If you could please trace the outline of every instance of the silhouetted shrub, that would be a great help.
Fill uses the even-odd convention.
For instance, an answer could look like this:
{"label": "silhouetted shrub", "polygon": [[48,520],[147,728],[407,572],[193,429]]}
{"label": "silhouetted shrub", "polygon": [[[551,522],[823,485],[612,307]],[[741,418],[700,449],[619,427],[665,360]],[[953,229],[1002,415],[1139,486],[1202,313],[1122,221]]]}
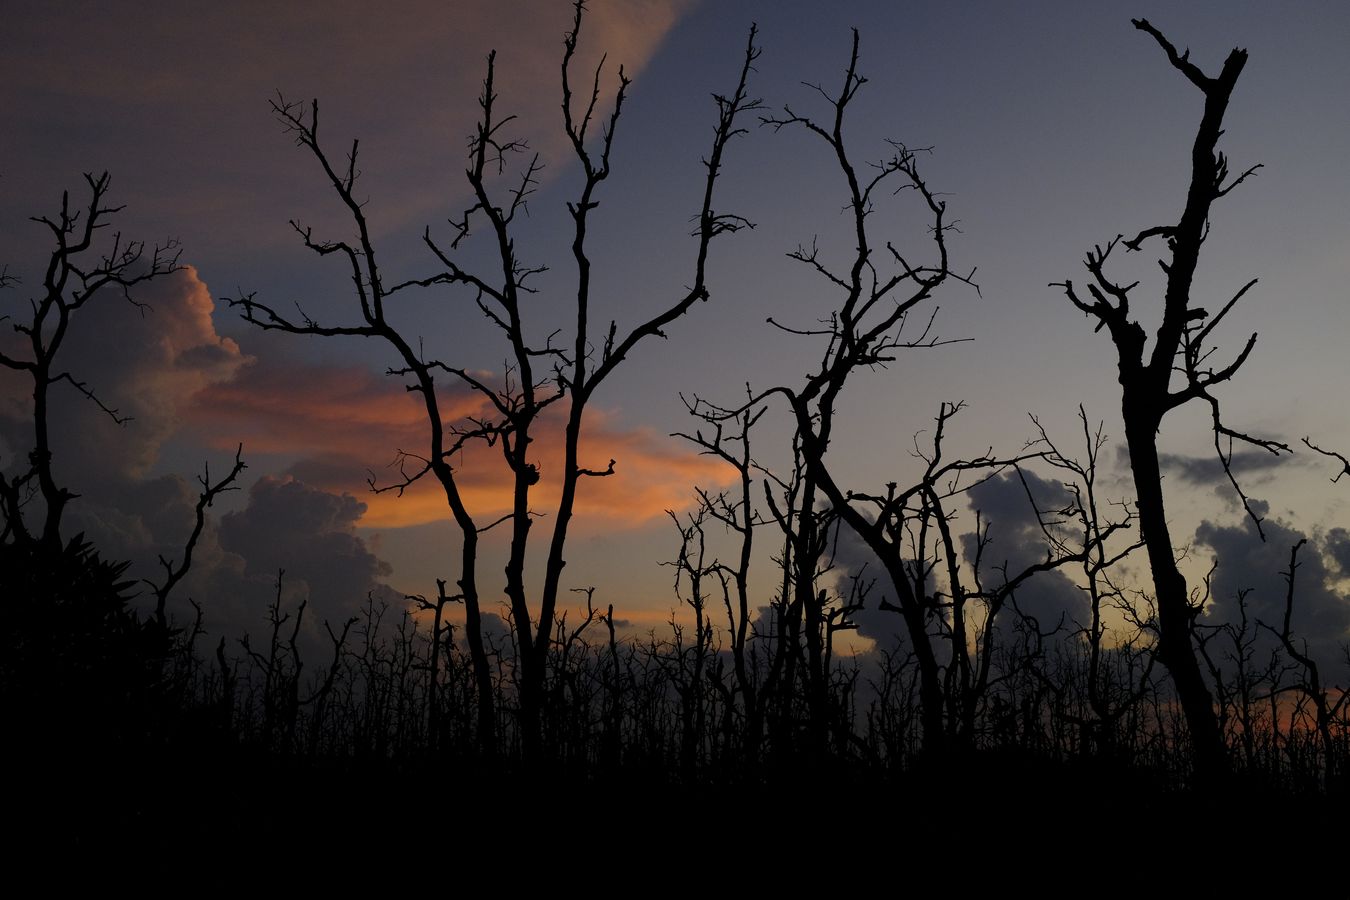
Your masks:
{"label": "silhouetted shrub", "polygon": [[45,758],[105,753],[116,748],[131,750],[146,744],[163,718],[169,697],[163,675],[164,663],[171,649],[171,634],[152,622],[142,621],[131,607],[134,583],[124,578],[129,564],[105,560],[80,534],[58,550],[9,544],[0,548],[0,705],[9,724],[11,754],[41,753]]}

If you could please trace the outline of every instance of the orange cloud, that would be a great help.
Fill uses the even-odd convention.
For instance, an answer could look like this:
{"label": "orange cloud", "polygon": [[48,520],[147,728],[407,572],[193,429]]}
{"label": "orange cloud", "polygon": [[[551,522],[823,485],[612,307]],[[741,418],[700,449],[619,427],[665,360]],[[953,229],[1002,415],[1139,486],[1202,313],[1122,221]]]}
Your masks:
{"label": "orange cloud", "polygon": [[[401,527],[445,520],[450,516],[443,489],[429,476],[403,492],[371,493],[366,479],[373,476],[379,485],[396,485],[400,479],[398,452],[423,453],[428,445],[424,411],[399,381],[360,367],[260,361],[246,368],[233,382],[209,386],[199,394],[188,424],[211,445],[227,450],[242,440],[246,451],[280,454],[296,458],[288,472],[306,483],[331,491],[357,494],[368,507],[360,522],[364,527]],[[613,417],[598,409],[590,411],[582,446],[582,466],[603,471],[611,458],[615,460],[615,475],[582,479],[577,506],[578,515],[629,524],[641,523],[690,503],[693,485],[715,486],[729,483],[733,473],[724,463],[692,453],[677,441],[648,428],[626,429],[613,424]],[[511,510],[512,479],[498,448],[474,443],[454,461],[460,489],[472,514],[484,525]],[[533,458],[541,470],[541,481],[532,491],[532,509],[551,516],[560,498],[563,430],[562,407],[556,405],[536,427]],[[440,398],[448,422],[487,413],[483,399],[464,388],[446,389]],[[414,457],[403,462],[410,473],[420,466]]]}
{"label": "orange cloud", "polygon": [[[59,468],[78,481],[78,489],[110,474],[143,478],[154,464],[163,445],[201,389],[230,381],[248,361],[235,341],[216,332],[212,317],[216,304],[196,269],[190,265],[135,287],[134,298],[141,308],[133,307],[111,289],[97,296],[73,315],[55,364],[92,388],[102,402],[129,420],[123,428],[75,391],[59,384],[50,392],[52,440]],[[11,444],[9,454],[31,443],[31,384],[26,375],[6,373],[0,384],[0,442]],[[27,359],[32,351],[19,347],[17,356]]]}
{"label": "orange cloud", "polygon": [[[734,473],[726,464],[684,449],[675,440],[648,428],[616,429],[598,409],[589,416],[590,428],[583,435],[581,464],[593,470],[603,471],[611,458],[615,460],[614,475],[581,480],[575,512],[581,518],[600,518],[617,524],[636,525],[663,515],[666,509],[684,509],[692,502],[694,484],[712,487],[729,483]],[[482,525],[509,511],[512,504],[512,480],[498,449],[479,446],[465,452],[458,468],[461,491],[471,511]],[[369,527],[399,527],[446,519],[449,511],[440,484],[427,479],[399,497],[393,492],[364,497],[369,508],[361,523]],[[550,416],[538,425],[532,447],[542,478],[531,492],[531,509],[551,517],[560,501],[563,457],[563,423],[560,416]],[[303,477],[304,466],[295,469]]]}
{"label": "orange cloud", "polygon": [[[424,414],[414,395],[408,393],[395,381],[362,367],[309,365],[298,362],[265,359],[248,366],[231,382],[214,385],[200,393],[187,423],[201,430],[213,444],[226,448],[242,441],[252,452],[286,454],[323,455],[356,453],[366,457],[375,446],[382,446],[381,457],[390,455],[395,447],[418,447],[422,441]],[[458,417],[479,412],[482,406],[466,395],[464,404],[450,400],[447,415]]]}

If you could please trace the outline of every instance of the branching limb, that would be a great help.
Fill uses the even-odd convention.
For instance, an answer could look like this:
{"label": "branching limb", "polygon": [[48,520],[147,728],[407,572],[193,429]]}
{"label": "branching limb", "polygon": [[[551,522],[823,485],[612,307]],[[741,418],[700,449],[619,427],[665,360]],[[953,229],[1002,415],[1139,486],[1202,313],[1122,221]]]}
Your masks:
{"label": "branching limb", "polygon": [[49,384],[55,384],[61,382],[68,383],[93,403],[116,424],[120,426],[133,421],[133,417],[120,415],[118,409],[108,407],[98,397],[92,388],[85,382],[78,381],[68,372],[64,372],[51,378]]}
{"label": "branching limb", "polygon": [[600,477],[605,477],[615,474],[615,468],[616,460],[610,458],[607,468],[603,470],[595,470],[579,467],[577,470],[577,476]]}
{"label": "branching limb", "polygon": [[1338,452],[1333,450],[1327,450],[1312,443],[1309,437],[1305,436],[1302,440],[1304,444],[1317,453],[1327,457],[1335,459],[1341,466],[1341,470],[1331,479],[1332,483],[1337,483],[1343,476],[1350,475],[1350,459]]}
{"label": "branching limb", "polygon": [[1207,76],[1194,64],[1189,61],[1189,48],[1179,55],[1174,45],[1157,29],[1146,19],[1133,19],[1132,24],[1138,29],[1146,32],[1152,36],[1163,49],[1172,65],[1184,74],[1189,80],[1207,94],[1214,80]]}
{"label": "branching limb", "polygon": [[202,487],[195,508],[194,526],[185,543],[181,561],[176,565],[163,556],[159,556],[159,562],[164,571],[164,581],[158,584],[147,580],[147,584],[154,590],[156,598],[156,621],[162,627],[167,627],[166,607],[169,595],[190,570],[194,551],[205,526],[205,512],[221,494],[238,489],[235,482],[246,466],[242,458],[242,443],[237,448],[232,468],[222,479],[212,482],[208,463],[198,480]]}

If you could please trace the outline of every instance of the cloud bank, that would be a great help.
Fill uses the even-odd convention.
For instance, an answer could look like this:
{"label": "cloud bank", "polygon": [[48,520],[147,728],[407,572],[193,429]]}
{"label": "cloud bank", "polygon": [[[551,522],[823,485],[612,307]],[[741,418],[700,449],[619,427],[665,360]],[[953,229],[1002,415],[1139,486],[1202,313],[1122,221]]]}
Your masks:
{"label": "cloud bank", "polygon": [[[1295,645],[1312,656],[1323,670],[1323,677],[1344,678],[1347,673],[1344,649],[1350,641],[1350,602],[1345,593],[1350,584],[1350,536],[1343,527],[1309,534],[1280,519],[1267,518],[1261,523],[1267,538],[1263,542],[1250,518],[1233,525],[1221,525],[1206,519],[1196,531],[1196,542],[1213,553],[1216,566],[1211,582],[1211,599],[1202,621],[1211,625],[1230,623],[1237,626],[1241,618],[1239,595],[1244,593],[1250,627],[1259,622],[1278,630],[1282,626],[1289,586],[1283,574],[1289,570],[1291,548],[1301,539],[1309,540],[1298,555],[1291,625]],[[1260,628],[1259,646],[1272,648],[1277,642],[1274,634]],[[1263,516],[1268,512],[1267,505],[1256,500],[1256,511]]]}
{"label": "cloud bank", "polygon": [[[189,267],[137,287],[134,306],[115,296],[97,296],[74,315],[57,359],[61,367],[95,390],[102,403],[131,419],[122,426],[76,391],[61,383],[51,389],[51,431],[56,479],[80,495],[68,508],[62,531],[67,537],[83,532],[107,558],[132,561],[132,577],[162,581],[160,559],[179,560],[194,519],[199,486],[179,475],[153,472],[165,443],[179,432],[205,390],[235,382],[253,363],[234,340],[217,333],[212,319],[215,303],[195,269]],[[291,607],[302,599],[311,600],[312,631],[326,618],[345,619],[373,591],[388,599],[391,593],[382,583],[390,571],[354,532],[365,507],[352,497],[284,478],[264,476],[251,485],[244,508],[209,521],[196,548],[192,570],[175,594],[173,611],[181,621],[189,616],[188,599],[199,601],[213,633],[234,634],[261,626],[267,603],[273,598],[279,569],[287,569],[283,599]],[[31,401],[24,379],[11,376],[0,385],[0,437],[8,451],[1,463],[12,469],[32,446]],[[232,458],[237,441],[215,455],[214,478]]]}

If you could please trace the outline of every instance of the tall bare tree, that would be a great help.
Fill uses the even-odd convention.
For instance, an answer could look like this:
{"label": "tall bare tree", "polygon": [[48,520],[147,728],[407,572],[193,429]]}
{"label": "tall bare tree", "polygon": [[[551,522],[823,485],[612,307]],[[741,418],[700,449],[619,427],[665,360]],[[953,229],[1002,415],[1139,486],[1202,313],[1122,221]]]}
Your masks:
{"label": "tall bare tree", "polygon": [[1295,576],[1299,564],[1297,559],[1299,551],[1306,543],[1306,538],[1300,538],[1291,549],[1289,567],[1282,575],[1286,581],[1286,593],[1282,623],[1278,630],[1262,621],[1257,624],[1277,636],[1289,657],[1295,662],[1302,675],[1290,688],[1299,692],[1311,702],[1315,711],[1315,726],[1323,756],[1322,774],[1326,789],[1330,792],[1336,785],[1340,771],[1339,758],[1341,750],[1333,736],[1333,725],[1350,699],[1350,692],[1338,687],[1328,689],[1317,661],[1310,655],[1305,638],[1300,649],[1290,629],[1295,596]]}
{"label": "tall bare tree", "polygon": [[[1212,388],[1230,380],[1248,359],[1257,337],[1253,334],[1231,362],[1216,368],[1207,341],[1219,323],[1256,282],[1248,281],[1214,316],[1192,303],[1192,287],[1201,249],[1209,231],[1211,206],[1260,168],[1256,165],[1231,178],[1227,157],[1216,149],[1230,97],[1249,56],[1244,49],[1233,49],[1216,77],[1207,75],[1147,20],[1137,19],[1133,26],[1153,37],[1171,63],[1204,97],[1204,108],[1191,153],[1191,178],[1179,221],[1144,229],[1128,241],[1119,236],[1088,252],[1085,263],[1090,275],[1085,298],[1071,281],[1060,283],[1073,305],[1098,321],[1097,329],[1105,328],[1116,346],[1126,440],[1137,500],[1138,518],[1153,577],[1159,621],[1158,657],[1171,674],[1189,729],[1198,781],[1211,782],[1227,770],[1226,752],[1211,694],[1205,682],[1195,649],[1195,620],[1201,609],[1191,601],[1167,522],[1157,441],[1165,415],[1193,400],[1210,406],[1216,452],[1247,511],[1260,530],[1260,520],[1229,468],[1234,442],[1248,443],[1275,454],[1290,449],[1284,444],[1239,432],[1224,425]],[[1145,353],[1149,334],[1131,315],[1130,293],[1139,283],[1120,284],[1106,275],[1105,265],[1117,245],[1136,252],[1150,238],[1164,238],[1169,258],[1158,261],[1166,277],[1162,317],[1154,333],[1151,351]]]}
{"label": "tall bare tree", "polygon": [[[442,268],[430,275],[385,286],[362,205],[354,196],[357,145],[354,141],[344,165],[335,163],[319,142],[317,102],[307,107],[278,101],[273,107],[283,124],[315,158],[349,212],[356,242],[316,240],[309,228],[292,223],[312,252],[341,257],[351,270],[361,316],[353,325],[328,326],[307,317],[295,320],[250,296],[237,300],[246,319],[263,328],[299,334],[375,337],[391,345],[400,361],[388,374],[406,379],[423,401],[430,435],[425,456],[407,456],[414,463],[391,489],[401,491],[427,474],[439,481],[462,537],[458,582],[478,690],[480,738],[489,749],[496,729],[491,669],[482,636],[482,596],[477,569],[478,539],[487,529],[506,524],[511,530],[505,587],[517,649],[520,722],[526,755],[539,754],[540,718],[570,526],[581,479],[611,475],[617,462],[591,469],[581,462],[580,445],[588,403],[620,365],[645,339],[665,336],[664,329],[710,295],[705,268],[713,239],[749,224],[743,218],[715,211],[715,190],[727,145],[742,132],[738,117],[758,104],[747,93],[749,75],[758,53],[752,28],[735,89],[728,95],[714,95],[718,113],[695,230],[693,278],[660,312],[622,332],[614,321],[599,336],[591,321],[592,284],[589,227],[601,186],[611,174],[611,154],[630,81],[620,67],[611,115],[598,125],[602,67],[597,68],[580,100],[574,94],[572,69],[585,6],[577,0],[571,32],[566,36],[561,70],[563,126],[583,178],[578,198],[567,205],[573,221],[571,250],[576,269],[570,338],[565,346],[530,343],[523,299],[536,290],[530,280],[544,269],[521,262],[514,236],[516,219],[536,187],[541,165],[537,154],[528,160],[512,190],[495,198],[487,182],[525,143],[508,138],[504,129],[515,117],[500,114],[494,85],[495,54],[490,54],[480,102],[481,116],[470,144],[467,178],[473,202],[451,224],[452,236],[447,246],[426,232],[424,242]],[[448,284],[472,291],[482,314],[499,330],[509,348],[509,369],[498,383],[458,365],[422,356],[421,343],[393,326],[386,312],[390,300],[405,290]],[[531,446],[543,425],[541,414],[556,402],[566,406],[560,496],[554,516],[540,592],[532,599],[525,578],[527,543],[535,515],[530,496],[541,475]],[[474,441],[499,448],[512,479],[511,512],[493,522],[482,523],[463,496],[450,457]],[[468,423],[446,421],[435,378],[446,375],[483,397],[491,414]],[[480,227],[494,248],[498,269],[490,273],[471,272],[454,261],[454,251]]]}
{"label": "tall bare tree", "polygon": [[723,414],[701,402],[686,402],[691,414],[705,423],[709,431],[697,428],[691,433],[676,433],[702,449],[701,453],[721,459],[736,471],[736,488],[714,494],[697,487],[701,510],[737,537],[732,564],[717,560],[711,567],[720,584],[727,620],[727,632],[732,661],[732,679],[745,721],[741,736],[744,763],[751,770],[758,764],[766,710],[773,697],[784,658],[782,644],[765,635],[771,647],[765,672],[761,670],[753,629],[750,578],[755,528],[764,522],[754,508],[755,481],[760,466],[751,457],[750,431],[766,411],[763,407],[746,409],[735,417],[737,429],[729,428]]}
{"label": "tall bare tree", "polygon": [[[0,477],[0,513],[4,520],[0,540],[51,551],[61,549],[61,522],[68,503],[78,496],[56,478],[51,433],[51,390],[62,382],[86,398],[119,425],[129,420],[99,398],[93,386],[77,377],[79,360],[59,359],[65,339],[82,309],[89,303],[114,294],[139,307],[131,292],[135,286],[178,270],[179,250],[175,241],[149,248],[144,242],[129,240],[116,231],[104,247],[97,247],[100,235],[124,207],[106,205],[111,179],[106,171],[100,175],[84,174],[89,193],[87,202],[73,206],[69,192],[64,192],[57,215],[32,218],[50,232],[53,245],[39,289],[30,300],[26,316],[0,315],[20,337],[20,347],[0,349],[0,365],[27,375],[31,381],[33,440],[27,466]],[[24,516],[29,499],[40,497],[40,513],[31,525]],[[6,269],[0,270],[0,287],[14,287],[19,280]]]}
{"label": "tall bare tree", "polygon": [[[907,489],[891,482],[882,493],[850,490],[827,456],[834,435],[838,399],[855,371],[887,365],[902,351],[946,344],[933,330],[935,293],[952,281],[973,285],[972,277],[952,270],[946,240],[952,230],[945,204],[920,175],[918,151],[892,141],[886,158],[860,168],[845,136],[849,108],[867,80],[858,72],[859,40],[856,30],[842,85],[834,95],[820,89],[830,115],[820,121],[787,109],[762,121],[776,130],[799,129],[827,145],[846,190],[845,210],[854,244],[843,265],[829,263],[814,243],[788,255],[815,273],[836,302],[820,327],[797,328],[769,320],[784,331],[824,341],[819,364],[800,387],[773,387],[739,410],[722,411],[723,418],[739,415],[771,394],[785,397],[793,416],[801,468],[787,496],[789,509],[770,508],[787,535],[783,564],[791,570],[791,601],[783,603],[788,642],[803,641],[804,685],[812,746],[822,751],[832,716],[829,637],[849,622],[842,606],[818,583],[832,528],[842,525],[856,533],[879,560],[885,572],[883,607],[901,615],[917,669],[924,749],[933,755],[955,738],[964,742],[973,736],[976,713],[989,684],[989,653],[982,659],[969,653],[972,603],[984,603],[985,649],[992,649],[993,622],[1009,597],[1032,575],[1082,557],[1057,553],[1019,573],[1004,572],[1003,584],[989,588],[966,582],[952,512],[972,483],[1010,465],[1043,454],[1038,451],[1006,457],[949,458],[942,443],[945,425],[962,405],[942,404],[933,443],[921,480]],[[928,222],[930,259],[921,261],[875,236],[871,216],[883,197],[911,190]],[[948,581],[946,596],[938,583]]]}
{"label": "tall bare tree", "polygon": [[[823,597],[814,582],[824,526],[816,507],[824,500],[867,540],[875,525],[857,511],[824,462],[833,431],[836,401],[849,375],[858,368],[886,364],[900,347],[936,345],[927,328],[912,339],[902,331],[911,312],[920,308],[952,274],[948,263],[946,207],[920,176],[916,152],[897,141],[869,175],[861,176],[844,136],[848,109],[867,80],[858,72],[859,34],[854,30],[849,62],[837,95],[823,91],[831,115],[822,123],[785,108],[782,114],[765,118],[765,123],[776,130],[801,128],[827,144],[847,189],[847,212],[856,244],[846,272],[833,271],[820,257],[816,246],[799,248],[789,255],[815,272],[843,295],[837,310],[828,317],[824,330],[783,328],[797,333],[824,334],[828,342],[818,368],[799,389],[779,388],[791,407],[805,465],[804,479],[794,498],[797,525],[792,550],[796,570],[794,605],[802,610],[807,647],[808,703],[818,732],[824,726],[824,620]],[[914,189],[929,212],[936,260],[927,264],[912,264],[892,243],[885,246],[895,271],[880,275],[868,222],[876,198],[906,187]],[[939,739],[941,696],[937,660],[926,640],[914,644],[920,670],[926,741]],[[892,559],[882,558],[897,592],[910,634],[927,634],[929,612],[913,594],[899,553]]]}

